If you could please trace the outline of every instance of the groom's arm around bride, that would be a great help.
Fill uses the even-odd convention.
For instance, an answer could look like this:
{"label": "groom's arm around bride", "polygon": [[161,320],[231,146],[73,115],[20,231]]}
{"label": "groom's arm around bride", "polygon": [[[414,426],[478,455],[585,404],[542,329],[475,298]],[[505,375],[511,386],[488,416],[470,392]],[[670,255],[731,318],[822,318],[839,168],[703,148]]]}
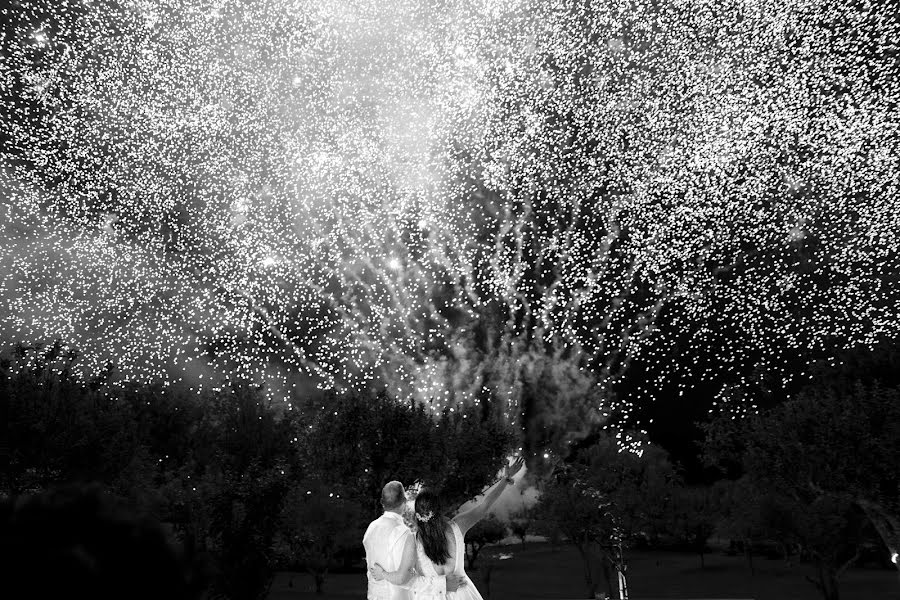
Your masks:
{"label": "groom's arm around bride", "polygon": [[[415,537],[404,522],[402,514],[406,505],[405,490],[400,482],[392,481],[385,485],[382,491],[381,500],[384,513],[370,524],[363,539],[366,555],[368,588],[367,599],[372,600],[405,600],[411,596],[411,592],[445,593],[455,591],[459,585],[459,578],[449,577],[425,577],[414,574],[412,568],[416,562],[416,548]],[[393,572],[390,579],[378,580],[373,577],[372,570],[377,563]]]}
{"label": "groom's arm around bride", "polygon": [[416,543],[415,536],[410,532],[405,535],[405,539],[402,558],[398,569],[393,572],[387,572],[376,567],[370,568],[370,577],[380,580],[385,580],[394,585],[408,589],[413,592],[427,595],[437,593],[452,593],[465,584],[462,576],[451,574],[444,576],[430,577],[417,574],[414,568],[416,561]]}

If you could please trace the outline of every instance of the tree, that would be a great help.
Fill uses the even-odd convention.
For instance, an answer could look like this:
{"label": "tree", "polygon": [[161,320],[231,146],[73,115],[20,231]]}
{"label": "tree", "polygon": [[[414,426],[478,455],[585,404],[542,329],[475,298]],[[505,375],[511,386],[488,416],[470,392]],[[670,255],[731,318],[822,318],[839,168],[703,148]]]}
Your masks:
{"label": "tree", "polygon": [[[274,574],[272,548],[279,524],[278,517],[284,499],[292,483],[304,475],[297,449],[296,436],[298,415],[265,398],[260,387],[241,382],[236,383],[198,400],[205,413],[189,430],[195,443],[189,446],[176,464],[187,468],[169,470],[173,487],[180,488],[187,509],[181,514],[187,518],[183,525],[210,540],[208,548],[216,568],[212,591],[237,600],[255,600],[266,595]],[[162,430],[161,437],[169,440],[169,435]],[[199,471],[189,472],[192,465]]]}
{"label": "tree", "polygon": [[496,476],[513,444],[512,432],[499,418],[490,414],[487,404],[463,407],[459,411],[436,413],[420,403],[399,403],[385,394],[362,394],[355,393],[331,397],[325,402],[303,408],[305,428],[298,437],[301,456],[310,476],[324,482],[345,485],[370,515],[380,512],[379,500],[382,487],[388,481],[396,479],[409,485],[419,480],[440,491],[447,508],[451,510],[476,496]]}
{"label": "tree", "polygon": [[754,543],[776,539],[781,540],[785,548],[798,538],[793,521],[796,515],[792,509],[784,504],[783,499],[771,491],[760,490],[745,477],[735,481],[725,480],[715,484],[721,499],[721,518],[718,529],[721,534],[737,542],[745,557],[751,574],[755,573],[754,559]]}
{"label": "tree", "polygon": [[[548,533],[555,531],[561,532],[565,537],[566,541],[575,547],[581,559],[588,598],[594,598],[598,587],[594,577],[595,561],[593,551],[593,546],[596,540],[606,540],[611,526],[609,520],[601,509],[600,503],[581,486],[577,487],[568,475],[559,474],[556,479],[543,486],[537,510],[540,517],[541,530]],[[608,593],[613,594],[608,580]]]}
{"label": "tree", "polygon": [[613,432],[595,437],[591,443],[576,450],[543,487],[536,511],[544,528],[557,528],[576,547],[581,557],[589,597],[593,597],[597,587],[593,575],[595,549],[600,552],[601,563],[609,594],[613,594],[613,576],[623,574],[627,566],[621,550],[636,539],[659,527],[671,500],[673,486],[677,484],[677,476],[664,451],[651,445],[644,444],[639,455],[620,447],[618,435],[627,436],[627,432]]}
{"label": "tree", "polygon": [[237,600],[261,600],[267,596],[274,574],[274,560],[272,548],[278,529],[278,511],[285,493],[288,482],[280,469],[263,469],[255,465],[240,473],[226,473],[219,486],[212,487],[213,495],[203,500],[211,504],[209,534],[212,538],[211,552],[215,562],[216,574],[212,588],[213,593]]}
{"label": "tree", "polygon": [[707,542],[715,531],[721,517],[718,503],[713,489],[709,487],[676,487],[673,494],[671,531],[690,548],[700,555],[701,568],[705,567],[705,555],[707,548]]}
{"label": "tree", "polygon": [[[890,343],[881,343],[872,348],[856,347],[841,353],[834,363],[819,362],[813,370],[812,378],[817,384],[807,391],[826,388],[838,396],[851,396],[860,393],[860,389],[882,389],[889,396],[881,401],[891,403],[891,395],[900,391],[900,346]],[[900,485],[893,476],[892,470],[888,469],[873,473],[873,479],[869,484],[871,491],[868,497],[856,497],[855,502],[866,514],[892,557],[900,551]],[[875,437],[869,441],[887,454],[896,451],[896,440],[900,427],[897,423],[896,405],[888,405],[888,415],[876,408],[871,417],[877,424],[880,420],[882,427],[871,431]],[[892,562],[900,571],[900,561]]]}
{"label": "tree", "polygon": [[534,508],[523,508],[511,514],[509,522],[509,527],[512,534],[519,538],[523,547],[526,542],[526,538],[529,533],[533,531],[535,525]]}
{"label": "tree", "polygon": [[793,505],[797,512],[797,535],[803,542],[804,550],[812,554],[816,565],[816,577],[806,577],[820,592],[826,600],[839,600],[839,581],[844,572],[856,562],[860,555],[860,545],[864,539],[865,513],[844,495],[823,494],[813,499],[812,503],[804,506]]}
{"label": "tree", "polygon": [[437,430],[442,440],[443,451],[447,461],[442,467],[440,477],[428,483],[439,489],[446,508],[452,510],[481,494],[485,488],[494,483],[497,474],[507,463],[507,458],[514,450],[517,438],[513,430],[499,411],[499,407],[492,397],[483,397],[478,404],[460,407],[452,412],[445,409],[437,423]]}
{"label": "tree", "polygon": [[338,558],[340,553],[359,547],[364,531],[363,510],[358,503],[350,499],[337,488],[324,485],[314,481],[305,481],[297,484],[292,488],[285,499],[284,506],[279,516],[279,528],[275,543],[276,551],[291,567],[298,566],[306,570],[314,577],[317,594],[322,594],[329,569],[339,564]]}
{"label": "tree", "polygon": [[[738,463],[746,474],[746,481],[760,496],[776,494],[781,508],[774,513],[788,516],[780,520],[814,557],[817,565],[816,586],[827,600],[838,598],[838,579],[857,556],[853,545],[859,543],[862,533],[861,515],[866,515],[877,527],[879,514],[891,519],[897,510],[898,473],[890,465],[890,458],[900,453],[900,390],[872,385],[836,386],[822,379],[803,390],[797,397],[767,411],[737,419],[724,415],[708,426],[707,448],[712,461]],[[880,529],[888,549],[896,548],[890,529]]]}
{"label": "tree", "polygon": [[480,521],[466,533],[465,546],[465,553],[467,568],[474,570],[476,569],[476,562],[481,550],[485,545],[494,544],[500,541],[506,536],[507,532],[506,526],[498,520],[495,515],[491,514]]}

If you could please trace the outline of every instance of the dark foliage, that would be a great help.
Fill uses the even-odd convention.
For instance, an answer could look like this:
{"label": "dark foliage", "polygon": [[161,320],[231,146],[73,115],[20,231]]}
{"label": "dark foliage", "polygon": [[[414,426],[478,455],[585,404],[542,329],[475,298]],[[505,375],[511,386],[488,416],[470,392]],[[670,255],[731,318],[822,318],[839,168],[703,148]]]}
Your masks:
{"label": "dark foliage", "polygon": [[501,541],[507,534],[507,529],[505,525],[498,520],[493,514],[481,520],[466,533],[466,552],[467,568],[473,570],[477,569],[477,560],[483,547],[489,544],[495,544]]}
{"label": "dark foliage", "polygon": [[761,413],[735,419],[726,414],[707,427],[707,458],[712,464],[724,464],[745,474],[738,484],[744,488],[737,501],[749,505],[749,511],[732,511],[732,522],[743,530],[745,539],[764,537],[793,540],[814,558],[818,575],[813,581],[826,600],[838,599],[838,581],[842,573],[855,561],[866,538],[866,529],[876,528],[888,550],[898,548],[900,477],[893,463],[900,450],[900,389],[883,387],[877,383],[850,382],[848,373],[841,369],[830,374],[826,372],[793,399]]}
{"label": "dark foliage", "polygon": [[201,556],[211,571],[210,590],[214,596],[253,599],[263,597],[273,576],[270,554],[277,516],[292,473],[299,470],[293,439],[297,429],[292,413],[268,404],[256,388],[239,384],[204,396],[159,386],[112,386],[103,378],[84,381],[77,376],[77,355],[56,344],[47,348],[17,348],[11,357],[6,408],[12,453],[3,483],[8,493],[38,492],[56,484],[97,482],[105,489],[129,499],[130,504],[170,525],[189,552]]}
{"label": "dark foliage", "polygon": [[197,567],[176,550],[159,522],[136,513],[123,501],[103,491],[100,486],[71,484],[40,493],[11,497],[0,504],[0,561],[4,571],[3,586],[6,597],[52,598],[75,597],[99,600],[127,598],[154,600],[161,598],[184,600],[199,598],[204,586]]}
{"label": "dark foliage", "polygon": [[334,396],[309,407],[307,411],[315,410],[301,444],[301,452],[313,478],[326,482],[340,482],[359,497],[362,504],[369,507],[369,514],[376,515],[381,511],[379,500],[382,486],[389,480],[398,480],[408,485],[417,481],[439,491],[445,508],[450,511],[477,495],[496,475],[514,442],[510,429],[479,406],[444,412],[437,418],[421,404],[399,404],[382,393],[373,397],[357,395]]}

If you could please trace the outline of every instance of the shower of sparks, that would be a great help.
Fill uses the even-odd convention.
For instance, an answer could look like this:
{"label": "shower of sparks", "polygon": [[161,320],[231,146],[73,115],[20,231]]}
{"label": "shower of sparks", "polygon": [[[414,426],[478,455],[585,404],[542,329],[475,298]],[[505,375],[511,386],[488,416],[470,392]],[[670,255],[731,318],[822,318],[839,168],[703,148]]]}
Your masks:
{"label": "shower of sparks", "polygon": [[533,1],[523,0],[289,0],[25,1],[5,10],[0,66],[4,139],[0,319],[4,342],[61,338],[82,352],[87,370],[99,371],[111,360],[126,381],[185,381],[199,391],[239,376],[267,380],[271,393],[287,397],[302,375],[323,388],[357,388],[381,382],[397,396],[433,400],[436,407],[475,399],[489,388],[516,405],[524,382],[546,372],[563,390],[560,405],[602,407],[611,385],[636,359],[654,365],[657,376],[614,407],[624,412],[685,365],[670,355],[679,344],[716,353],[716,369],[741,374],[751,360],[775,371],[789,353],[815,357],[841,347],[897,336],[899,303],[898,17],[888,2],[829,3],[818,0]]}

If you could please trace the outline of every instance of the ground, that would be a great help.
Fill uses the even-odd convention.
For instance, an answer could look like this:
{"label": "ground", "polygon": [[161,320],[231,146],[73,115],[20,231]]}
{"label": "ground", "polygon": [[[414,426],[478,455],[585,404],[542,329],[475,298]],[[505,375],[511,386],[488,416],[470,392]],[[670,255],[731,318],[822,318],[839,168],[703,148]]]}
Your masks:
{"label": "ground", "polygon": [[[781,560],[754,559],[755,574],[751,576],[746,560],[741,557],[731,557],[718,553],[706,556],[706,569],[701,569],[698,555],[669,552],[634,552],[629,555],[628,580],[631,600],[680,599],[817,600],[821,597],[812,584],[805,580],[804,574],[812,574],[811,565],[788,566]],[[580,599],[586,596],[581,564],[575,551],[566,545],[555,549],[548,544],[531,544],[493,549],[493,555],[470,575],[486,600],[539,599]],[[312,576],[299,573],[278,573],[268,600],[299,600],[303,599],[344,600],[365,598],[365,577],[361,572],[356,574],[333,574],[326,580],[326,594],[315,596]],[[873,568],[851,568],[840,581],[841,600],[900,600],[900,582],[895,571]],[[492,564],[489,586],[484,583],[484,577]],[[293,578],[293,588],[287,585]],[[503,554],[512,556],[501,560]]]}

